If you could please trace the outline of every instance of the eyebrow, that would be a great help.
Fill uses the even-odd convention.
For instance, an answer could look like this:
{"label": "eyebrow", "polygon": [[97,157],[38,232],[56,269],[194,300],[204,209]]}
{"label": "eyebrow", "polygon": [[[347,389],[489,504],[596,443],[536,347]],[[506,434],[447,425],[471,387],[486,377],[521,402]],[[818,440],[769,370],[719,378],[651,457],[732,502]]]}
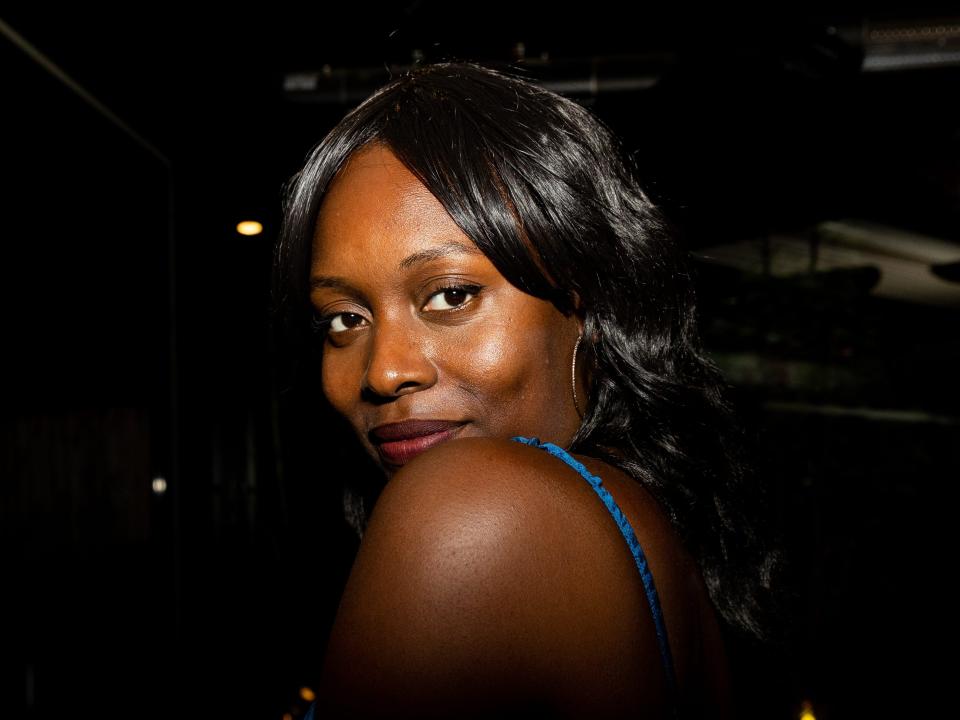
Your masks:
{"label": "eyebrow", "polygon": [[[404,271],[433,260],[452,255],[461,254],[467,254],[478,255],[482,254],[479,249],[456,241],[451,241],[441,245],[415,252],[400,261],[397,267],[397,271]],[[354,290],[353,286],[346,280],[340,277],[316,275],[310,278],[310,289],[327,288]]]}
{"label": "eyebrow", "polygon": [[450,241],[445,244],[419,251],[412,254],[403,259],[398,265],[398,270],[408,270],[418,265],[443,257],[456,254],[482,254],[477,248],[454,241]]}

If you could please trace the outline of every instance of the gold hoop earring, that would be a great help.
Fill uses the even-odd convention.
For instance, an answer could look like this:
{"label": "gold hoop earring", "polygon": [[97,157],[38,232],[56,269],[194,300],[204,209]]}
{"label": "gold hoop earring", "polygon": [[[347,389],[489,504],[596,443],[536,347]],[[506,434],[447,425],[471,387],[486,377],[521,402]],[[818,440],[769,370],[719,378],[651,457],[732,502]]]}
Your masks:
{"label": "gold hoop earring", "polygon": [[579,416],[582,420],[583,416],[579,407],[576,385],[576,365],[577,353],[582,337],[582,333],[577,339],[574,347],[571,368],[572,388],[574,404]]}

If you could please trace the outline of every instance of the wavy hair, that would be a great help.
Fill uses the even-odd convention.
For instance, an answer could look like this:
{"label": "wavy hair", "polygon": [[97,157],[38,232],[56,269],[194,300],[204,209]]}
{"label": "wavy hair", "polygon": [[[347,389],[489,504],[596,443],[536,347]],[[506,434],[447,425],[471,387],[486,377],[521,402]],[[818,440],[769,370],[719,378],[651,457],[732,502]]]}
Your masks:
{"label": "wavy hair", "polygon": [[[744,436],[720,371],[704,353],[697,328],[694,286],[686,254],[669,223],[637,183],[635,166],[607,126],[581,105],[523,78],[472,63],[448,62],[417,66],[385,85],[352,111],[309,152],[305,165],[284,187],[284,220],[275,258],[275,304],[288,327],[301,328],[309,323],[308,280],[312,237],[318,210],[328,185],[350,155],[368,143],[382,142],[414,173],[507,280],[526,293],[550,301],[563,313],[573,312],[578,297],[584,314],[584,344],[592,372],[587,410],[569,449],[613,463],[646,487],[663,507],[687,548],[697,560],[713,604],[728,625],[762,640],[771,628],[775,573],[782,556],[763,528],[763,500],[745,451]],[[344,512],[360,535],[365,522],[364,504],[348,491]]]}

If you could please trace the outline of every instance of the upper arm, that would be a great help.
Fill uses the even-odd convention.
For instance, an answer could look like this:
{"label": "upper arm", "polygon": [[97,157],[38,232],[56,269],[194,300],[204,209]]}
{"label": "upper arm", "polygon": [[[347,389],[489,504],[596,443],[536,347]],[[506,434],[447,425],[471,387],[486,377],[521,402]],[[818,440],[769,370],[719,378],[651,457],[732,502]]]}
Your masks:
{"label": "upper arm", "polygon": [[[569,709],[578,703],[608,705],[624,710],[624,703],[639,701],[635,688],[647,681],[651,701],[660,697],[663,684],[652,623],[637,602],[639,580],[615,525],[604,522],[601,504],[580,493],[593,493],[585,483],[571,481],[547,454],[506,441],[469,439],[448,442],[418,457],[392,479],[378,500],[345,590],[329,642],[320,700],[356,713],[407,710],[421,716],[540,704]],[[622,696],[625,688],[633,688],[633,698]]]}

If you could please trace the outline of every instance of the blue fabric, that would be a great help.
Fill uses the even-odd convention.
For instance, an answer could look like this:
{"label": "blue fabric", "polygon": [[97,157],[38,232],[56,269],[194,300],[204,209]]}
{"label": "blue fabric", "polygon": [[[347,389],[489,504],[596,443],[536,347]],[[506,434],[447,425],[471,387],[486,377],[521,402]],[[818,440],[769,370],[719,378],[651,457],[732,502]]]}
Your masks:
{"label": "blue fabric", "polygon": [[643,551],[633,529],[625,515],[602,483],[602,479],[590,473],[583,464],[578,461],[562,448],[550,442],[542,442],[537,438],[528,438],[521,436],[516,436],[511,439],[531,446],[542,448],[552,455],[560,459],[580,474],[592,487],[616,522],[631,551],[640,574],[652,613],[662,661],[665,669],[671,698],[677,699],[677,686],[672,657],[667,637],[667,632],[653,578]]}

